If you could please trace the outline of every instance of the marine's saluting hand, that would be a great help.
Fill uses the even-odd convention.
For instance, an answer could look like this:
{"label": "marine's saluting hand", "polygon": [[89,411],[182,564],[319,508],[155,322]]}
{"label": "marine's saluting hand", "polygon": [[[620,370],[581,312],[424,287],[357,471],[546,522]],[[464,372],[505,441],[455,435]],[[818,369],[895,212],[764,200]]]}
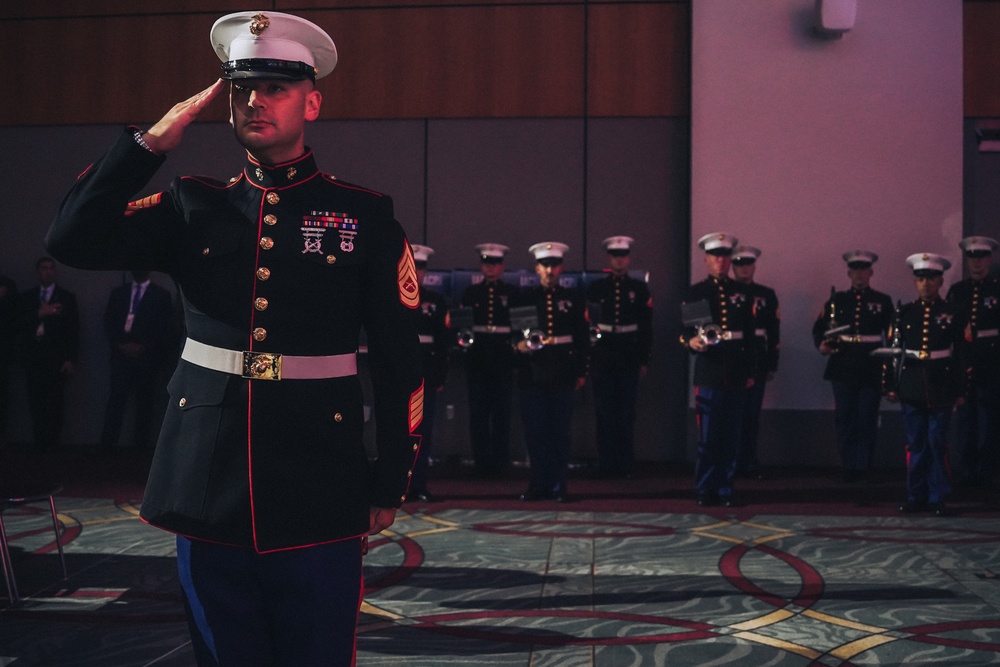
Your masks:
{"label": "marine's saluting hand", "polygon": [[151,151],[157,154],[164,154],[177,147],[181,140],[185,129],[193,121],[224,86],[225,82],[221,78],[207,88],[184,101],[177,104],[142,136]]}

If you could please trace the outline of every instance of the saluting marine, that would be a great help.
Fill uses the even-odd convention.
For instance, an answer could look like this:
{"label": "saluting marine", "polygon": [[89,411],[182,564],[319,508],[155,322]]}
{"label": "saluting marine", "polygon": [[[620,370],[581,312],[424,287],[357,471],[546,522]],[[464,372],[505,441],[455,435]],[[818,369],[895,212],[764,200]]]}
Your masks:
{"label": "saluting marine", "polygon": [[598,474],[607,477],[624,477],[631,473],[634,460],[634,426],[639,380],[645,375],[649,362],[652,339],[652,299],[646,282],[630,277],[628,271],[631,261],[630,251],[635,239],[627,236],[611,236],[602,242],[607,251],[610,267],[606,277],[591,284],[588,289],[587,302],[595,305],[599,318],[595,324],[599,334],[592,354],[591,371],[595,401],[598,459]]}
{"label": "saluting marine", "polygon": [[812,331],[814,343],[821,354],[828,358],[823,378],[830,381],[834,393],[836,438],[843,468],[842,477],[847,482],[867,480],[877,439],[879,411],[881,400],[882,361],[870,355],[872,351],[885,343],[894,310],[891,297],[870,287],[874,264],[879,258],[875,252],[855,250],[843,253],[851,288],[843,291],[834,291],[814,323]]}
{"label": "saluting marine", "polygon": [[531,470],[529,486],[520,499],[529,501],[549,498],[563,503],[569,500],[566,475],[570,449],[570,432],[574,390],[582,388],[586,378],[588,365],[589,337],[586,311],[582,293],[568,289],[559,284],[565,254],[569,249],[565,243],[544,242],[530,246],[529,251],[536,259],[535,269],[540,278],[540,285],[526,291],[519,302],[534,307],[537,315],[540,349],[534,348],[529,340],[520,340],[516,342],[519,397]]}
{"label": "saluting marine", "polygon": [[433,450],[435,415],[438,393],[443,389],[448,371],[448,356],[453,341],[448,307],[444,296],[423,285],[429,259],[435,252],[429,246],[413,244],[412,248],[420,290],[420,305],[417,327],[422,355],[424,384],[424,396],[423,419],[416,432],[421,438],[421,445],[407,499],[428,502],[435,500],[427,486],[427,471],[430,456]]}
{"label": "saluting marine", "polygon": [[[195,653],[202,665],[295,664],[353,664],[354,634],[361,594],[361,559],[367,535],[388,527],[405,497],[418,446],[423,394],[415,311],[419,306],[419,289],[412,254],[389,197],[323,173],[305,142],[305,124],[319,117],[322,96],[314,81],[332,71],[338,58],[333,41],[319,25],[279,12],[242,12],[221,17],[212,28],[211,41],[223,63],[223,79],[173,108],[147,132],[128,127],[109,152],[81,175],[66,197],[45,241],[53,255],[78,269],[157,270],[171,275],[181,290],[188,339],[169,386],[170,399],[145,490],[140,517],[177,535],[178,563]],[[175,178],[168,190],[129,202],[145,186],[203,108],[228,84],[231,121],[238,141],[247,150],[244,170],[228,182],[192,177]],[[360,328],[367,332],[376,408],[378,459],[369,463],[362,441],[363,409],[356,360]]]}
{"label": "saluting marine", "polygon": [[944,273],[952,265],[948,259],[934,253],[918,253],[908,257],[907,262],[915,277],[918,299],[901,307],[895,317],[890,337],[901,356],[894,361],[885,364],[884,387],[890,400],[899,401],[907,442],[907,496],[899,511],[906,513],[928,511],[941,515],[946,514],[946,502],[951,490],[947,445],[948,431],[953,408],[963,394],[965,376],[961,345],[965,324],[957,308],[939,297]]}
{"label": "saluting marine", "polygon": [[747,245],[739,245],[733,251],[731,257],[734,280],[743,286],[751,300],[751,310],[754,323],[754,333],[750,347],[754,357],[753,384],[749,389],[741,426],[740,449],[737,459],[737,474],[755,478],[762,477],[757,449],[761,413],[767,382],[773,378],[778,368],[781,343],[780,334],[780,309],[777,294],[772,288],[756,282],[754,278],[758,259],[762,253],[759,248]]}
{"label": "saluting marine", "polygon": [[968,275],[966,279],[953,284],[948,291],[947,300],[961,310],[967,322],[963,337],[963,344],[969,364],[966,400],[955,412],[956,433],[964,481],[974,485],[991,486],[1000,470],[1000,334],[1000,279],[990,274],[991,264],[1000,245],[996,239],[980,236],[971,236],[962,240],[959,245],[963,252]]}
{"label": "saluting marine", "polygon": [[460,305],[472,308],[474,343],[466,348],[465,356],[470,420],[470,437],[477,475],[486,478],[503,476],[510,463],[510,424],[513,395],[513,355],[510,344],[511,332],[509,309],[518,292],[518,287],[503,281],[504,260],[509,247],[495,243],[485,243],[476,246],[483,279],[467,288],[463,294]]}
{"label": "saluting marine", "polygon": [[704,251],[708,278],[689,287],[684,301],[686,305],[706,304],[710,314],[709,323],[701,327],[685,325],[679,340],[695,355],[693,379],[698,427],[698,446],[695,477],[698,504],[702,506],[720,505],[731,506],[736,504],[733,487],[742,417],[749,389],[753,384],[754,358],[748,344],[755,332],[751,298],[742,286],[730,278],[731,254],[739,239],[727,233],[712,233],[699,238],[698,245]]}

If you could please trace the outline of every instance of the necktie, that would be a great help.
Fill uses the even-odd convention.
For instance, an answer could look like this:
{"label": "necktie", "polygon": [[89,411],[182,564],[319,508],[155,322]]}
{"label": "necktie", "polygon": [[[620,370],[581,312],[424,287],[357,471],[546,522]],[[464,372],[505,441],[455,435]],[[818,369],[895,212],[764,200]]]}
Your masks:
{"label": "necktie", "polygon": [[135,315],[134,314],[142,298],[143,287],[141,284],[133,283],[132,292],[132,296],[129,309],[125,323],[124,330],[128,334],[133,327]]}
{"label": "necktie", "polygon": [[129,312],[134,313],[141,298],[141,292],[142,288],[141,285],[135,284],[134,283],[133,287],[131,303]]}

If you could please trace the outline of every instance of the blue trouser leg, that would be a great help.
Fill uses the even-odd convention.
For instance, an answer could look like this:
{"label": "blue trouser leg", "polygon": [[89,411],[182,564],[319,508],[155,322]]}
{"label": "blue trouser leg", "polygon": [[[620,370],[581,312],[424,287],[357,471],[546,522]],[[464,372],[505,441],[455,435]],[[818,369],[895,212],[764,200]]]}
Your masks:
{"label": "blue trouser leg", "polygon": [[361,539],[356,538],[320,545],[259,555],[251,549],[197,541],[177,536],[178,571],[197,660],[200,667],[299,667],[303,665],[352,665],[355,651],[355,631],[362,592]]}
{"label": "blue trouser leg", "polygon": [[835,427],[839,452],[843,466],[846,470],[863,471],[869,468],[877,437],[878,420],[881,396],[879,388],[856,385],[833,381],[832,385],[835,402]]}
{"label": "blue trouser leg", "polygon": [[901,407],[907,439],[907,500],[914,502],[943,502],[950,493],[950,475],[947,458],[947,435],[951,412],[950,408],[934,409],[919,408],[905,403]]}
{"label": "blue trouser leg", "polygon": [[622,474],[630,471],[634,459],[634,434],[635,406],[638,390],[638,371],[630,369],[616,372],[609,369],[598,369],[594,371],[593,382],[599,463],[601,471],[612,474]]}
{"label": "blue trouser leg", "polygon": [[573,390],[550,390],[533,387],[522,387],[519,393],[527,448],[531,466],[530,491],[553,493],[566,490],[566,470],[570,446],[570,430],[573,402]]}
{"label": "blue trouser leg", "polygon": [[761,412],[767,383],[766,376],[758,377],[753,386],[747,390],[746,400],[741,421],[740,440],[740,446],[737,463],[738,470],[751,471],[760,468],[757,453],[757,444],[759,433]]}
{"label": "blue trouser leg", "polygon": [[696,464],[696,488],[699,494],[715,494],[721,497],[726,497],[732,494],[732,483],[738,451],[740,423],[747,393],[745,389],[713,389],[705,387],[696,387],[696,412],[699,428],[698,454]]}

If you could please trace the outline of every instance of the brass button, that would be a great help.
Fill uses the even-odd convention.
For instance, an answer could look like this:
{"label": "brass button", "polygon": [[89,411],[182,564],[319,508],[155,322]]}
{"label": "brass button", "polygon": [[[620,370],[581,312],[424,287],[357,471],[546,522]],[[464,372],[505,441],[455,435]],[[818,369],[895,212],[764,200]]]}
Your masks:
{"label": "brass button", "polygon": [[266,198],[267,202],[272,205],[276,205],[280,201],[280,197],[277,192],[272,191],[267,193]]}
{"label": "brass button", "polygon": [[268,280],[271,274],[270,270],[265,267],[259,267],[256,272],[256,276],[259,280],[264,281]]}
{"label": "brass button", "polygon": [[263,297],[259,297],[254,300],[254,307],[259,311],[263,311],[267,309],[269,304],[268,300]]}
{"label": "brass button", "polygon": [[187,403],[186,398],[181,398],[178,403],[178,404],[180,407],[184,407],[186,404]]}
{"label": "brass button", "polygon": [[337,260],[337,258],[333,255],[327,255],[326,258],[326,262],[329,264],[334,264]]}
{"label": "brass button", "polygon": [[276,224],[277,220],[276,216],[272,214],[266,214],[263,219],[264,223],[268,225],[272,225]]}
{"label": "brass button", "polygon": [[413,475],[413,471],[411,470],[412,471],[408,471],[407,476],[409,478],[411,478]]}
{"label": "brass button", "polygon": [[341,413],[338,412],[334,414],[334,421],[338,423],[342,422],[343,421],[343,417]]}
{"label": "brass button", "polygon": [[210,248],[206,247],[201,250],[202,254],[206,256],[210,254]]}
{"label": "brass button", "polygon": [[262,249],[268,250],[272,248],[274,244],[273,240],[268,237],[262,237],[260,241],[260,245]]}
{"label": "brass button", "polygon": [[253,329],[253,337],[255,341],[260,342],[264,341],[267,336],[267,330],[261,327]]}
{"label": "brass button", "polygon": [[419,447],[417,444],[414,444],[412,449],[413,449],[414,452],[418,451]]}
{"label": "brass button", "polygon": [[405,502],[406,500],[406,498],[405,493],[400,499],[401,502]]}

